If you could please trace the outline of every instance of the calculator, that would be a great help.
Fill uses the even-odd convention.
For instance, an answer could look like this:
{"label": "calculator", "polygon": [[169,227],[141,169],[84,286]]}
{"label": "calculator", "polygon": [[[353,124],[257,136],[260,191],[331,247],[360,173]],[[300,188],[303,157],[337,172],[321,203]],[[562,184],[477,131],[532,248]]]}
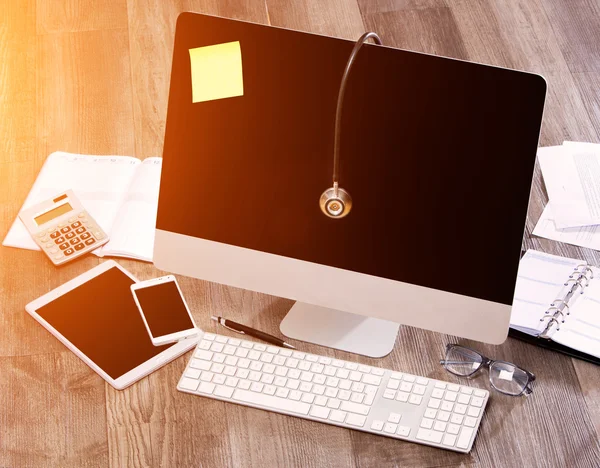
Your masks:
{"label": "calculator", "polygon": [[93,250],[108,242],[109,238],[83,206],[72,190],[67,190],[51,199],[21,211],[19,217],[41,249],[55,265],[60,265],[79,257]]}

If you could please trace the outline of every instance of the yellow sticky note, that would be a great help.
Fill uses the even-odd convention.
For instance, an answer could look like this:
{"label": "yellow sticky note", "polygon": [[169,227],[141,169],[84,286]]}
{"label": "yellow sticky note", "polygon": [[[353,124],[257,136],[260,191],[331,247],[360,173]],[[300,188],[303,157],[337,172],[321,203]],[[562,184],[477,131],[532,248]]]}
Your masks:
{"label": "yellow sticky note", "polygon": [[226,43],[190,49],[192,88],[192,99],[194,103],[226,98],[243,95],[243,80],[240,41]]}

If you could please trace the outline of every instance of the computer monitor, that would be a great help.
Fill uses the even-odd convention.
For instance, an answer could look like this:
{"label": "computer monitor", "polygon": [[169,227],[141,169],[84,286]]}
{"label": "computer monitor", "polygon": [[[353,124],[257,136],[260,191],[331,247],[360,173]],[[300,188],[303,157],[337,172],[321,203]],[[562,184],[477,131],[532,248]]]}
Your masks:
{"label": "computer monitor", "polygon": [[[507,336],[546,90],[545,81],[538,75],[369,44],[360,49],[347,84],[341,133],[340,184],[352,194],[353,211],[341,219],[328,218],[320,209],[319,196],[331,185],[334,119],[340,80],[354,42],[205,15],[185,13],[179,17],[176,28],[153,262],[162,270],[296,300],[281,326],[284,335],[378,358],[393,349],[399,323],[494,344],[502,343]],[[239,42],[243,75],[243,94],[193,103],[190,49]],[[210,75],[213,68],[195,68]]]}

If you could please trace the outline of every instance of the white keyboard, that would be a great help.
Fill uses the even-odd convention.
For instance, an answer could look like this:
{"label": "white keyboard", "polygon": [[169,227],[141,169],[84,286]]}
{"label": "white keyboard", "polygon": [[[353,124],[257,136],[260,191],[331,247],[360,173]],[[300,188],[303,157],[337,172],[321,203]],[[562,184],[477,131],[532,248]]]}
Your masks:
{"label": "white keyboard", "polygon": [[460,452],[470,452],[489,396],[488,391],[355,363],[213,334],[205,333],[176,388],[180,391],[376,434]]}

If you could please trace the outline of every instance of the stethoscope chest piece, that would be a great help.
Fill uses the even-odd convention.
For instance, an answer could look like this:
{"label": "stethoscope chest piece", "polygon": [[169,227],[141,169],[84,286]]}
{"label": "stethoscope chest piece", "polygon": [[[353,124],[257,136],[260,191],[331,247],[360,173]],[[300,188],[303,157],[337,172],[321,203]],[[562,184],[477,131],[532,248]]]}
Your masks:
{"label": "stethoscope chest piece", "polygon": [[321,196],[319,202],[320,207],[324,214],[331,218],[339,219],[344,217],[351,211],[352,205],[352,199],[349,193],[343,189],[338,187],[337,188],[337,182],[334,186],[324,191]]}

